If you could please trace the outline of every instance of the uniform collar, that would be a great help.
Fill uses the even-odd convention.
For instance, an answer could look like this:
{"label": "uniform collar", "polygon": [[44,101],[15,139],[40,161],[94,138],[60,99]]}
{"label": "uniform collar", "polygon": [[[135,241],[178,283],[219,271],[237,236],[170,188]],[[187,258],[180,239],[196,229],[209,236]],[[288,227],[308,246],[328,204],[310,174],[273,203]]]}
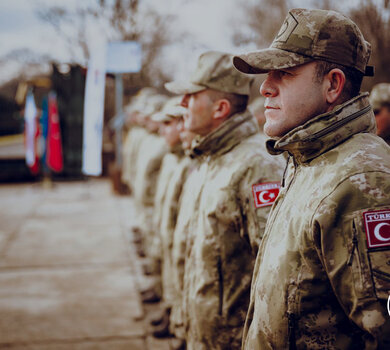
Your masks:
{"label": "uniform collar", "polygon": [[184,155],[184,150],[181,143],[178,144],[173,147],[170,147],[169,152],[179,157],[185,156]]}
{"label": "uniform collar", "polygon": [[248,110],[240,114],[234,114],[226,121],[215,130],[209,134],[203,137],[199,137],[195,139],[192,145],[192,153],[195,157],[219,154],[224,154],[234,147],[243,140],[259,131],[256,119],[253,116]]}
{"label": "uniform collar", "polygon": [[266,144],[268,152],[275,155],[286,151],[293,156],[297,163],[303,163],[311,160],[315,158],[343,142],[355,134],[363,132],[375,132],[376,127],[374,114],[368,100],[368,93],[364,93],[342,104],[335,107],[332,111],[316,116],[304,124],[292,130],[281,138],[277,140],[273,139],[268,140]]}

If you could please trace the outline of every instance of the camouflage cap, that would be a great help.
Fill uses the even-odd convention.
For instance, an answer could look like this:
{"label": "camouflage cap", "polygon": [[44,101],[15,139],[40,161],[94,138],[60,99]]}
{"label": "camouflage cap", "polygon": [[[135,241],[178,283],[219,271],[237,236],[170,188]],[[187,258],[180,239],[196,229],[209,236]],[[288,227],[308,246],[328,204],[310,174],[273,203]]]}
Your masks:
{"label": "camouflage cap", "polygon": [[175,81],[165,84],[166,89],[171,92],[178,94],[192,94],[209,88],[219,91],[244,95],[249,95],[252,79],[234,69],[232,61],[233,55],[226,53],[214,51],[209,51],[201,55],[198,60],[198,64],[196,69],[191,76],[189,81]]}
{"label": "camouflage cap", "polygon": [[155,113],[161,109],[168,98],[167,96],[159,94],[150,97],[146,99],[144,106],[144,107],[140,112],[146,114],[144,115],[150,116]]}
{"label": "camouflage cap", "polygon": [[370,103],[371,104],[374,111],[379,109],[385,104],[390,104],[390,83],[381,83],[376,85],[375,85],[372,90],[369,97]]}
{"label": "camouflage cap", "polygon": [[265,73],[271,70],[283,69],[300,65],[315,60],[321,60],[356,69],[366,75],[373,75],[373,67],[367,65],[371,51],[371,45],[364,38],[359,28],[353,21],[341,14],[334,11],[322,10],[292,9],[288,14],[279,31],[269,48],[247,54],[233,57],[234,66],[240,71],[249,74],[256,74]]}
{"label": "camouflage cap", "polygon": [[182,96],[179,96],[171,98],[164,104],[164,106],[160,112],[154,113],[151,117],[153,121],[160,122],[165,122],[170,121],[173,119],[182,117],[186,113],[187,109],[181,106],[181,104]]}
{"label": "camouflage cap", "polygon": [[149,87],[145,87],[138,91],[132,98],[130,102],[125,108],[125,112],[129,114],[135,112],[143,112],[143,108],[144,109],[148,99],[149,99],[153,96],[158,95],[158,91],[156,89]]}

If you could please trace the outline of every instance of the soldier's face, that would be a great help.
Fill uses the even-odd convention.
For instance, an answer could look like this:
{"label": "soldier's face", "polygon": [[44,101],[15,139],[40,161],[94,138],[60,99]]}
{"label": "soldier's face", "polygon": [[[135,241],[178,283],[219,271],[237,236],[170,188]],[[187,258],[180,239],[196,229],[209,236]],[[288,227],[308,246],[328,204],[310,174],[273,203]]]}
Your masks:
{"label": "soldier's face", "polygon": [[375,111],[375,115],[377,127],[377,135],[383,138],[388,138],[390,135],[390,107],[387,106],[383,106],[379,111]]}
{"label": "soldier's face", "polygon": [[213,110],[214,102],[210,97],[210,93],[208,90],[204,90],[193,94],[186,94],[183,98],[181,104],[183,107],[187,108],[187,113],[184,117],[184,125],[185,129],[191,132],[201,135],[207,135],[211,131],[213,124]]}
{"label": "soldier's face", "polygon": [[270,71],[266,79],[261,86],[260,93],[266,98],[265,105],[266,109],[265,114],[266,122],[264,126],[264,130],[267,135],[274,137],[281,137],[291,130],[307,121],[313,117],[326,111],[327,109],[325,90],[325,81],[321,83],[316,79],[316,65],[313,61],[296,67],[280,70]]}

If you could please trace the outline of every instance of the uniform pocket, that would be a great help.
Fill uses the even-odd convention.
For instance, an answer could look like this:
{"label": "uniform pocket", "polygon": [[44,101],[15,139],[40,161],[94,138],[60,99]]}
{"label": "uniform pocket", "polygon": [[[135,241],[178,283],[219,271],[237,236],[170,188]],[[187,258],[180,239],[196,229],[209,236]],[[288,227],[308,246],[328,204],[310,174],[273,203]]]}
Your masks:
{"label": "uniform pocket", "polygon": [[381,299],[385,299],[387,300],[390,294],[390,250],[372,250],[368,252],[371,268],[372,276],[374,284],[376,296]]}
{"label": "uniform pocket", "polygon": [[[354,237],[352,238],[351,251],[351,259],[349,263],[354,271],[354,279],[356,283],[360,278],[361,296],[369,296],[374,291],[376,297],[383,300],[387,300],[390,294],[390,209],[378,209],[366,211],[361,211],[354,216],[353,223]],[[353,255],[356,255],[356,259],[354,259]]]}

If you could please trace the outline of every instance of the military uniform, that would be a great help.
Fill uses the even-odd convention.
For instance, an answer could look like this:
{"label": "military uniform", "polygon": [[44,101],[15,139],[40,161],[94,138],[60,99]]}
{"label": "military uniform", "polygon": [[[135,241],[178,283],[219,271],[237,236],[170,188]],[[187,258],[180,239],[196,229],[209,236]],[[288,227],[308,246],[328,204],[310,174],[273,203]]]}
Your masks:
{"label": "military uniform", "polygon": [[[260,134],[256,119],[247,111],[229,115],[221,124],[193,142],[192,153],[193,159],[181,198],[181,204],[173,241],[173,263],[176,268],[177,303],[173,307],[171,319],[177,336],[186,338],[188,349],[239,349],[241,342],[242,330],[249,299],[249,293],[254,260],[273,198],[262,199],[268,202],[260,207],[256,207],[253,186],[261,186],[271,182],[277,189],[280,180],[283,166],[280,161],[268,155],[265,149],[265,138]],[[218,52],[207,52],[200,56],[197,68],[191,76],[190,82],[173,82],[165,85],[171,92],[190,95],[209,89],[239,95],[249,95],[251,80],[234,70],[231,55]]]}
{"label": "military uniform", "polygon": [[386,143],[390,145],[390,83],[381,83],[374,86],[370,94],[370,103],[375,113],[378,127],[377,130],[377,134],[383,138],[386,142]]}
{"label": "military uniform", "polygon": [[[284,134],[281,138],[267,141],[267,148],[271,154],[288,153],[289,159],[279,196],[273,205],[256,261],[251,292],[251,299],[244,330],[243,349],[390,349],[390,316],[385,308],[390,292],[390,148],[375,134],[375,119],[366,94],[362,94],[334,107],[331,111],[314,117]],[[236,57],[235,64],[240,71],[259,73],[291,67],[316,59],[347,66],[369,76],[373,72],[366,65],[370,55],[370,47],[355,24],[345,17],[332,11],[295,9],[290,11],[280,31],[269,49]],[[272,53],[276,53],[274,62],[269,61]]]}
{"label": "military uniform", "polygon": [[177,216],[172,236],[172,244],[170,256],[171,262],[171,275],[168,288],[172,302],[172,308],[170,318],[170,331],[179,339],[185,339],[185,333],[183,317],[183,299],[184,277],[185,255],[187,240],[189,233],[189,224],[195,209],[195,197],[200,189],[201,185],[200,179],[196,174],[196,170],[200,165],[199,159],[193,159],[188,156],[186,159],[185,169],[183,169],[184,173],[182,190],[179,198]]}
{"label": "military uniform", "polygon": [[163,297],[165,304],[171,308],[175,301],[175,284],[173,277],[175,273],[172,258],[173,236],[177,221],[180,200],[184,183],[187,176],[187,171],[191,160],[182,153],[178,154],[172,154],[171,160],[174,170],[168,183],[167,182],[166,194],[163,203],[159,230],[161,238],[162,260],[162,277]]}
{"label": "military uniform", "polygon": [[154,203],[154,199],[156,191],[158,178],[163,158],[169,150],[164,140],[160,136],[153,134],[148,134],[143,140],[139,147],[139,153],[136,165],[136,176],[134,184],[134,195],[135,203],[139,212],[138,216],[140,221],[140,227],[144,233],[145,247],[149,256],[154,260],[155,267],[158,271],[158,262],[160,258],[160,252],[155,250],[156,246],[153,242],[155,233],[153,229]]}
{"label": "military uniform", "polygon": [[125,139],[123,150],[123,162],[122,181],[130,187],[133,191],[135,182],[138,156],[140,152],[140,146],[142,143],[144,138],[148,135],[147,131],[143,128],[138,126],[133,126],[128,132]]}
{"label": "military uniform", "polygon": [[[386,310],[386,303],[390,293],[390,248],[370,248],[367,241],[364,212],[384,211],[390,214],[390,150],[384,142],[373,134],[375,130],[375,119],[365,94],[348,102],[331,112],[318,117],[277,141],[268,141],[270,153],[276,154],[287,152],[291,155],[283,186],[271,214],[256,264],[250,304],[245,329],[243,349],[286,349],[290,346],[308,349],[361,349],[388,348],[390,344],[390,318]],[[390,238],[390,233],[382,228],[385,242]]]}
{"label": "military uniform", "polygon": [[278,160],[273,159],[264,152],[264,138],[259,132],[256,120],[250,113],[235,114],[219,128],[199,141],[192,151],[203,160],[194,175],[200,180],[201,185],[195,199],[195,210],[189,224],[184,280],[184,301],[185,325],[187,336],[188,349],[238,349],[241,343],[242,329],[248,305],[251,280],[254,260],[270,207],[255,208],[252,190],[253,185],[271,182],[280,179],[282,169]]}

